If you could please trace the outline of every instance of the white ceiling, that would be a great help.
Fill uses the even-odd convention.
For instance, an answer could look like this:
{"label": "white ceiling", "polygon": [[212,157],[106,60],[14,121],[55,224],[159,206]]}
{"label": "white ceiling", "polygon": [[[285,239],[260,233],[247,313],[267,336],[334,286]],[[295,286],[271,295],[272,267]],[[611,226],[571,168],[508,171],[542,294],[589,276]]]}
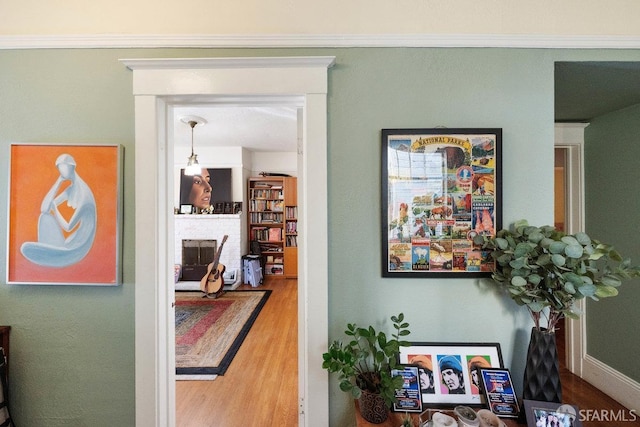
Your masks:
{"label": "white ceiling", "polygon": [[193,133],[194,151],[198,154],[198,147],[206,146],[223,147],[243,147],[252,151],[295,152],[297,148],[297,108],[293,106],[274,106],[270,105],[258,106],[199,105],[175,107],[173,119],[174,129],[174,144],[178,147],[191,147],[191,127],[182,121],[184,117],[195,116],[205,119],[206,124],[196,126]]}

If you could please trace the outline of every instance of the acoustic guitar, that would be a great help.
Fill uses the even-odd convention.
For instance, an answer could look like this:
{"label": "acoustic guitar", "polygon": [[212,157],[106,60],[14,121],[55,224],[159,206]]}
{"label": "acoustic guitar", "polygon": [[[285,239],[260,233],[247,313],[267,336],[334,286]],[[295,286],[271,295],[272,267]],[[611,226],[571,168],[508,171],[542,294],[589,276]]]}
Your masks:
{"label": "acoustic guitar", "polygon": [[201,291],[204,292],[205,296],[211,298],[217,298],[224,293],[224,281],[223,274],[226,268],[224,265],[219,263],[219,261],[223,246],[229,235],[225,235],[214,257],[213,262],[208,265],[207,272],[201,280]]}

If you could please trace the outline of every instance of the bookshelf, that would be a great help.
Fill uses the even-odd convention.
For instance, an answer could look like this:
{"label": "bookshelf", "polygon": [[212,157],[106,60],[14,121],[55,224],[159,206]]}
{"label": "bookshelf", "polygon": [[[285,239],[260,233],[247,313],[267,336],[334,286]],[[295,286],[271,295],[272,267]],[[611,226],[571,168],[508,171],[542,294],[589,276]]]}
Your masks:
{"label": "bookshelf", "polygon": [[297,277],[297,179],[293,177],[267,177],[250,178],[248,192],[248,236],[250,241],[255,240],[259,242],[265,261],[265,275],[279,275],[291,278]]}

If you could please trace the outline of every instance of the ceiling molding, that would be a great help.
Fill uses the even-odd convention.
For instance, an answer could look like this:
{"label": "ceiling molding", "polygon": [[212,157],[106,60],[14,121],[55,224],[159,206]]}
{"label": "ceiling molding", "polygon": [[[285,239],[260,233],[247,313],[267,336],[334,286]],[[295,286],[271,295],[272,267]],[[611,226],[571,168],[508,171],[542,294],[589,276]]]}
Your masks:
{"label": "ceiling molding", "polygon": [[216,35],[120,35],[99,34],[95,35],[0,35],[0,49],[6,50],[11,49],[100,48],[160,48],[164,47],[187,48],[236,48],[311,47],[480,47],[525,48],[634,49],[640,48],[640,36],[586,35],[582,36],[568,35],[540,35],[518,34],[513,35],[495,34],[355,34],[319,35],[292,34]]}

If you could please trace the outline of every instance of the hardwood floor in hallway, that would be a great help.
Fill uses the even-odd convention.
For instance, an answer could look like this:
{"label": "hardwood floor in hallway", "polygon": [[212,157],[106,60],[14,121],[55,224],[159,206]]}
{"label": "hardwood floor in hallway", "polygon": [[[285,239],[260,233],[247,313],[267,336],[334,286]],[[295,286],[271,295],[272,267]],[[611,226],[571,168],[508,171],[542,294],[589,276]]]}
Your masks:
{"label": "hardwood floor in hallway", "polygon": [[[297,280],[268,277],[259,289],[272,289],[272,293],[224,376],[219,376],[213,381],[176,381],[176,420],[179,427],[298,426],[298,409]],[[237,289],[253,289],[248,285],[242,285]]]}

